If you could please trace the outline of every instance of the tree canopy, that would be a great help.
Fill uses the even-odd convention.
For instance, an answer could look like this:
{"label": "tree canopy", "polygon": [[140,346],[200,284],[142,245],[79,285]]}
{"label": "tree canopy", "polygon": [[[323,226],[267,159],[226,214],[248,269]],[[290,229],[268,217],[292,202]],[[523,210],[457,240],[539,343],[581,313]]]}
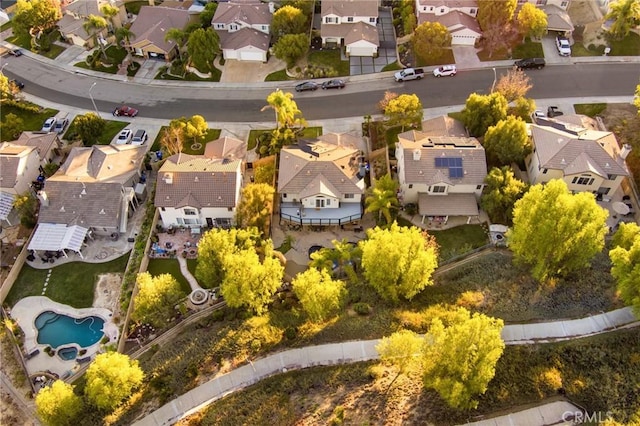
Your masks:
{"label": "tree canopy", "polygon": [[320,270],[312,267],[296,275],[292,282],[293,290],[300,302],[304,310],[312,321],[322,321],[338,311],[341,307],[347,292],[343,281],[333,279],[327,270],[324,269]]}
{"label": "tree canopy", "polygon": [[522,197],[527,189],[527,185],[523,182],[515,177],[511,168],[507,166],[500,168],[492,168],[485,178],[485,182],[487,185],[481,198],[481,205],[483,210],[489,215],[491,222],[500,224],[511,225],[513,216],[513,208],[516,201]]}
{"label": "tree canopy", "polygon": [[166,324],[171,316],[175,313],[175,306],[185,295],[181,290],[178,282],[171,274],[164,274],[154,277],[146,271],[137,275],[136,282],[138,291],[134,299],[134,310],[132,315],[134,320],[139,322],[148,323],[156,327],[160,327]]}
{"label": "tree canopy", "polygon": [[540,184],[532,186],[526,194],[515,203],[513,214],[513,226],[507,233],[508,242],[517,262],[532,266],[532,275],[540,281],[557,276],[565,276],[588,265],[593,257],[604,248],[604,236],[607,232],[606,220],[608,213],[596,203],[594,195],[587,192],[571,194],[563,180],[551,180],[544,185]]}
{"label": "tree canopy", "polygon": [[218,2],[206,2],[204,9],[200,14],[200,22],[202,27],[206,29],[211,26],[212,20],[214,16],[218,6]]}
{"label": "tree canopy", "polygon": [[213,68],[213,62],[216,55],[220,52],[219,35],[210,27],[205,29],[201,28],[195,30],[189,34],[187,46],[187,50],[192,63],[200,72],[210,72]]}
{"label": "tree canopy", "polygon": [[429,285],[433,284],[432,275],[436,268],[438,255],[437,245],[433,237],[415,227],[400,227],[395,222],[387,229],[377,228],[367,230],[367,239],[360,242],[360,246],[362,250],[362,264],[365,278],[383,298],[397,303],[401,297],[409,300]]}
{"label": "tree canopy", "polygon": [[366,207],[365,212],[370,213],[378,213],[378,222],[381,223],[384,217],[386,225],[392,222],[399,207],[399,202],[397,197],[398,183],[388,174],[386,174],[379,179],[374,180],[374,185],[368,191],[365,201]]}
{"label": "tree canopy", "polygon": [[19,117],[15,114],[11,113],[7,113],[0,125],[0,132],[2,135],[2,140],[13,140],[18,138],[19,136],[25,129],[24,121]]}
{"label": "tree canopy", "polygon": [[547,32],[548,22],[546,13],[541,9],[532,4],[527,2],[528,3],[523,4],[517,16],[518,28],[523,37],[540,38]]}
{"label": "tree canopy", "polygon": [[634,309],[636,315],[640,315],[640,227],[635,223],[621,223],[619,228],[614,235],[612,242],[613,249],[609,253],[612,264],[611,273],[617,281],[617,288],[623,301]]}
{"label": "tree canopy", "polygon": [[288,68],[290,69],[294,67],[297,61],[305,56],[309,49],[309,40],[306,33],[301,33],[299,34],[286,34],[279,38],[273,47],[273,54],[278,58],[286,62]]}
{"label": "tree canopy", "polygon": [[498,1],[492,0],[478,0],[478,5],[477,20],[483,30],[487,30],[493,26],[500,26],[504,28],[512,21],[517,5],[517,0],[502,0]]}
{"label": "tree canopy", "polygon": [[415,333],[408,330],[401,330],[386,337],[382,338],[376,348],[382,362],[394,366],[398,369],[398,373],[390,385],[389,388],[400,374],[404,374],[420,365],[420,358],[423,347],[423,339]]}
{"label": "tree canopy", "polygon": [[270,222],[273,205],[275,190],[272,185],[264,183],[253,183],[245,186],[242,190],[241,195],[241,199],[237,206],[236,219],[237,225],[244,228],[251,227],[255,227],[264,235],[269,235]]}
{"label": "tree canopy", "polygon": [[79,420],[78,416],[82,410],[82,399],[74,393],[73,386],[61,380],[55,380],[51,386],[45,387],[38,392],[35,398],[36,412],[46,425],[51,426],[71,426],[77,424]]}
{"label": "tree canopy", "polygon": [[512,102],[520,98],[524,98],[528,92],[532,87],[529,77],[527,76],[525,72],[516,68],[508,70],[506,74],[501,75],[495,87],[495,91],[502,94],[504,96],[508,103]]}
{"label": "tree canopy", "polygon": [[438,22],[426,22],[419,25],[415,30],[412,36],[411,40],[415,54],[419,58],[423,61],[432,60],[439,58],[444,54],[446,48],[450,48],[452,38],[451,34],[445,26]]}
{"label": "tree canopy", "polygon": [[15,34],[27,34],[36,35],[41,31],[56,27],[57,21],[61,19],[62,14],[59,0],[17,0],[14,16],[11,21],[13,30]]}
{"label": "tree canopy", "polygon": [[389,125],[395,126],[399,125],[402,126],[402,131],[404,131],[405,127],[413,127],[418,128],[422,122],[423,114],[423,107],[417,95],[413,94],[402,94],[389,100],[384,110],[384,114],[387,118]]}
{"label": "tree canopy", "polygon": [[361,251],[358,245],[345,239],[332,241],[334,248],[324,248],[311,254],[311,261],[309,267],[324,270],[336,276],[346,276],[352,282],[356,282],[357,278],[356,272],[356,268],[361,258]]}
{"label": "tree canopy", "polygon": [[103,118],[92,112],[88,112],[83,115],[80,115],[75,118],[73,122],[73,127],[85,146],[90,146],[96,143],[99,137],[105,129],[107,123]]}
{"label": "tree canopy", "polygon": [[117,407],[123,400],[131,396],[132,391],[139,387],[142,383],[144,376],[142,369],[138,365],[138,360],[132,360],[126,355],[116,352],[108,352],[97,355],[87,370],[85,375],[86,379],[85,394],[89,402],[100,410],[111,411]]}
{"label": "tree canopy", "polygon": [[605,18],[607,20],[613,20],[613,23],[608,31],[617,39],[621,39],[628,35],[632,28],[640,23],[640,0],[618,0],[609,4],[609,10]]}
{"label": "tree canopy", "polygon": [[273,15],[270,27],[272,34],[276,40],[285,35],[290,34],[299,34],[308,32],[307,17],[303,12],[303,11],[292,5],[286,5],[279,8]]}
{"label": "tree canopy", "polygon": [[483,145],[489,157],[493,162],[497,161],[500,165],[509,165],[512,163],[523,163],[524,159],[532,152],[532,146],[527,132],[526,123],[519,117],[511,116],[507,116],[506,119],[501,120],[495,125],[488,128],[483,141]]}
{"label": "tree canopy", "polygon": [[282,146],[293,143],[297,140],[298,136],[307,125],[306,121],[296,103],[293,99],[293,94],[278,89],[268,95],[267,100],[268,104],[260,110],[263,111],[270,109],[274,109],[277,127],[272,133],[269,148],[269,154],[275,155],[281,150]]}
{"label": "tree canopy", "polygon": [[484,136],[489,127],[494,125],[507,117],[507,110],[508,102],[501,93],[495,92],[484,96],[473,92],[467,99],[465,105],[462,111],[463,121],[472,136],[479,137]]}
{"label": "tree canopy", "polygon": [[98,37],[103,30],[107,28],[107,22],[105,18],[101,16],[90,14],[86,19],[83,25],[84,30],[91,35],[95,45],[97,45],[102,53],[102,57],[106,58],[106,53],[104,47],[103,39]]}

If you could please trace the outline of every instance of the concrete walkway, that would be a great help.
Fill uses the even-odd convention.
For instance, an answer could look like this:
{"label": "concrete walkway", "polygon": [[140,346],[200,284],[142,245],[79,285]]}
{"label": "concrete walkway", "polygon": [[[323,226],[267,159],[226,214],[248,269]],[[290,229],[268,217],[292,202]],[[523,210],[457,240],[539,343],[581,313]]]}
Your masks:
{"label": "concrete walkway", "polygon": [[190,286],[192,291],[195,291],[199,289],[202,289],[195,278],[188,269],[186,259],[181,256],[176,256],[182,274],[188,282]]}
{"label": "concrete walkway", "polygon": [[[321,345],[288,350],[269,355],[213,379],[173,400],[134,424],[140,426],[156,426],[172,424],[183,418],[200,410],[209,404],[229,394],[245,388],[273,375],[289,371],[313,367],[367,361],[378,359],[378,354],[375,347],[380,341],[376,340],[355,341]],[[501,334],[507,345],[515,345],[567,340],[595,335],[617,329],[640,326],[640,322],[633,315],[629,307],[576,320],[550,322],[524,325],[520,324],[506,325]],[[480,425],[537,425],[562,423],[566,418],[565,413],[579,411],[577,407],[565,402],[561,404],[553,403],[473,424]]]}

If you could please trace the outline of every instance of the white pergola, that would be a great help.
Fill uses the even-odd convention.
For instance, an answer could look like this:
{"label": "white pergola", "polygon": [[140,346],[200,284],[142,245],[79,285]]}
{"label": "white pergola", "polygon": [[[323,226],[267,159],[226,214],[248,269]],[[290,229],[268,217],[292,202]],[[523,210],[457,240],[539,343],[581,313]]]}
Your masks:
{"label": "white pergola", "polygon": [[[16,197],[12,194],[7,192],[0,192],[0,220],[5,220],[8,222],[9,215],[13,208],[13,204]],[[11,225],[10,221],[8,225]]]}
{"label": "white pergola", "polygon": [[28,249],[38,251],[62,251],[67,258],[66,250],[71,250],[77,253],[83,258],[81,250],[84,239],[88,232],[88,229],[76,225],[68,226],[65,224],[57,224],[43,223],[38,225],[29,244]]}

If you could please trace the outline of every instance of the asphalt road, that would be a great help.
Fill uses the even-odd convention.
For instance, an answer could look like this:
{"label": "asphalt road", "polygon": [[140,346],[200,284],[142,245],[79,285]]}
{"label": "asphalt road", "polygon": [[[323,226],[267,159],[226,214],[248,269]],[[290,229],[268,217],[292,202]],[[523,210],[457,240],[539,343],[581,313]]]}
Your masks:
{"label": "asphalt road", "polygon": [[[156,82],[141,84],[94,77],[67,70],[23,56],[4,60],[3,70],[6,75],[25,82],[25,92],[55,103],[93,110],[89,90],[93,83],[98,82],[91,92],[99,111],[112,111],[116,105],[125,104],[139,109],[141,117],[171,119],[181,116],[201,115],[208,121],[233,122],[247,122],[268,121],[272,119],[272,111],[260,111],[266,104],[266,96],[278,87],[287,91],[293,91],[294,82],[265,83],[249,86],[236,84]],[[394,82],[391,74],[374,77],[371,81],[351,82],[344,90],[336,90],[296,93],[294,98],[307,120],[318,120],[379,114],[376,105],[388,89],[398,93],[416,93],[425,108],[463,104],[471,92],[484,94],[489,93],[493,82],[493,70],[489,69],[462,71],[455,77],[436,78],[429,76],[422,80],[399,83]],[[527,71],[534,86],[528,96],[537,99],[587,96],[632,96],[640,76],[640,70],[637,63],[584,63],[580,64],[548,66],[544,69]],[[507,69],[498,69],[498,75],[506,73]]]}

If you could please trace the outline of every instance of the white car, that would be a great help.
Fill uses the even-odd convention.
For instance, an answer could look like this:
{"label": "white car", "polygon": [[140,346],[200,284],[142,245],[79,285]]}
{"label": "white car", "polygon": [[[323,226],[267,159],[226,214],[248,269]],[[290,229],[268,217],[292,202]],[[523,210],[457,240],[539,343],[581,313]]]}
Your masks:
{"label": "white car", "polygon": [[41,129],[42,132],[51,132],[53,131],[56,124],[56,120],[55,117],[51,117],[47,119],[46,120]]}
{"label": "white car", "polygon": [[571,47],[568,39],[567,39],[563,37],[560,36],[556,37],[556,43],[557,49],[560,55],[563,56],[570,56],[571,54]]}
{"label": "white car", "polygon": [[131,142],[132,136],[132,131],[129,129],[123,129],[119,134],[116,141],[116,144],[120,145],[121,144],[128,144]]}
{"label": "white car", "polygon": [[433,74],[435,77],[450,76],[455,76],[457,72],[457,69],[455,65],[445,65],[434,69]]}

